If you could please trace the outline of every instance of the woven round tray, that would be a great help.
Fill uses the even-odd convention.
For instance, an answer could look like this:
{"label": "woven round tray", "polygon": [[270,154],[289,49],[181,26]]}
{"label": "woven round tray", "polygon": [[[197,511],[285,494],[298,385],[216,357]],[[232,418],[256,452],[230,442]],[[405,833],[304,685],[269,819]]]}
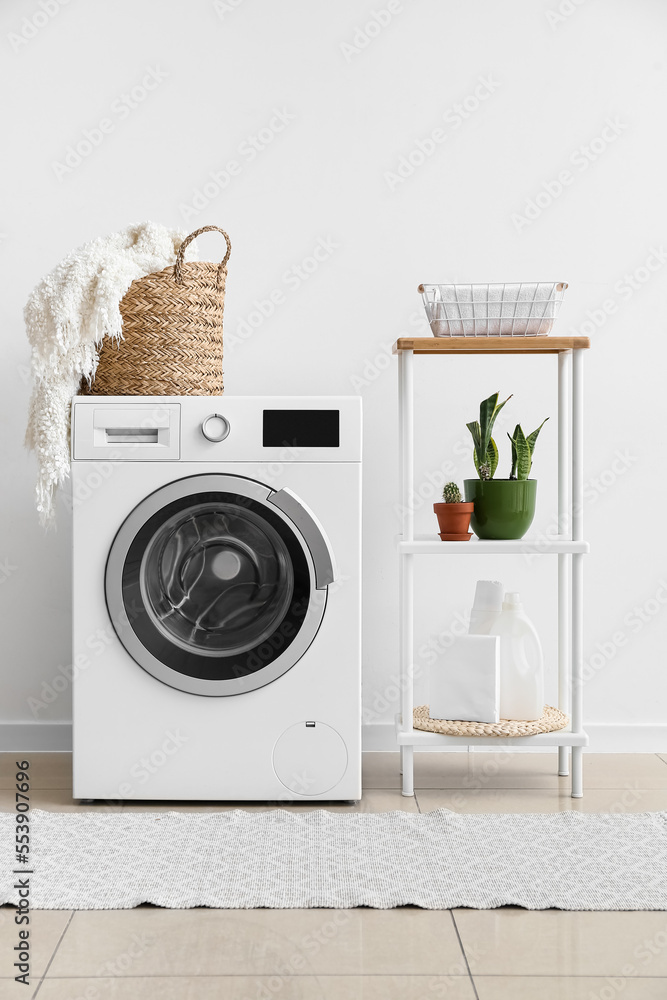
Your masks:
{"label": "woven round tray", "polygon": [[551,706],[545,706],[544,714],[539,720],[525,721],[502,720],[497,723],[486,723],[433,719],[429,718],[429,705],[414,707],[414,728],[446,735],[467,736],[520,737],[561,730],[569,724],[569,718],[559,710]]}

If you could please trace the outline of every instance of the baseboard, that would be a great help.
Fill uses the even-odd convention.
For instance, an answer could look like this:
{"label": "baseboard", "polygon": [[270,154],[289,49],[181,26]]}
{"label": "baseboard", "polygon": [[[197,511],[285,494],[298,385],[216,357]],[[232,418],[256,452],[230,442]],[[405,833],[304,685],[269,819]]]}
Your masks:
{"label": "baseboard", "polygon": [[[589,752],[615,753],[667,753],[667,725],[635,724],[591,724],[584,727],[590,738]],[[397,751],[393,724],[374,724],[363,726],[363,750],[368,751]],[[530,747],[517,747],[517,751],[526,752],[544,752],[544,748]],[[458,752],[449,748],[429,748],[426,752]],[[472,748],[483,753],[486,748]]]}
{"label": "baseboard", "polygon": [[68,751],[72,751],[72,722],[64,721],[62,722],[46,722],[0,723],[0,751],[18,753]]}
{"label": "baseboard", "polygon": [[[597,752],[620,752],[667,753],[667,726],[645,724],[592,724],[585,727],[591,740],[589,750]],[[0,723],[0,751],[16,753],[27,752],[72,751],[72,728],[70,722],[54,722]],[[367,725],[363,727],[363,748],[367,751],[396,751],[393,723]],[[433,749],[424,752],[453,752],[449,750]],[[525,752],[533,752],[534,748],[516,748]]]}

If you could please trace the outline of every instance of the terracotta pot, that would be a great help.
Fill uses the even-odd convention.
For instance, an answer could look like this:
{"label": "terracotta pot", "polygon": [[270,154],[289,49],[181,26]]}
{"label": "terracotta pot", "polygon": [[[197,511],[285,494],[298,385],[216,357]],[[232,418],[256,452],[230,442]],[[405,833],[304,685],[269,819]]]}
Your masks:
{"label": "terracotta pot", "polygon": [[432,505],[438,519],[439,533],[442,540],[457,540],[464,541],[470,539],[469,529],[471,516],[474,509],[474,502],[451,503],[439,502]]}

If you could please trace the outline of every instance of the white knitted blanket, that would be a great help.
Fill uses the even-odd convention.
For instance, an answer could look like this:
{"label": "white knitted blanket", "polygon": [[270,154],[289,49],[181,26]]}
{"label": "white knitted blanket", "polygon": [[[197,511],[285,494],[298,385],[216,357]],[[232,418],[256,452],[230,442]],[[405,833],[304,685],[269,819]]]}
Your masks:
{"label": "white knitted blanket", "polygon": [[25,444],[36,452],[39,465],[36,499],[40,520],[43,525],[53,524],[55,492],[69,475],[69,437],[70,403],[84,377],[90,382],[96,371],[100,348],[105,337],[120,340],[123,335],[119,303],[134,280],[173,264],[179,247],[186,234],[151,222],[145,222],[94,240],[72,251],[43,279],[30,295],[24,311],[27,333],[32,349],[31,365],[33,385]]}

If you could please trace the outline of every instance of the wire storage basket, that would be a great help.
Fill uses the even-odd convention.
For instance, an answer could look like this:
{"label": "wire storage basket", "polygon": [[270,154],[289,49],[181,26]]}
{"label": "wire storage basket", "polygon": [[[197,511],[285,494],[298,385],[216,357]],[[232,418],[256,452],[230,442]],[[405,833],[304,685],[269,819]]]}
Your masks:
{"label": "wire storage basket", "polygon": [[516,282],[511,283],[443,284],[420,284],[417,290],[421,293],[431,330],[436,337],[488,336],[543,336],[549,334],[557,316],[567,284],[563,282]]}

